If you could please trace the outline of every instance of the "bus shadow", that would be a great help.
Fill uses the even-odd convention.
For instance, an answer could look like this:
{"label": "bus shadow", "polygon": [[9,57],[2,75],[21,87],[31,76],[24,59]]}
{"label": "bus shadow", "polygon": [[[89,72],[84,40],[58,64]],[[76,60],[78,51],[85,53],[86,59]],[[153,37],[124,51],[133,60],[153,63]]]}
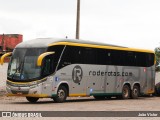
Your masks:
{"label": "bus shadow", "polygon": [[[44,100],[44,101],[40,99],[40,100],[35,103],[31,103],[26,100],[26,102],[10,102],[10,104],[54,104],[52,103],[58,104],[62,104],[73,103],[84,102],[88,102],[103,101],[129,101],[127,100],[132,101],[139,100],[143,100],[151,98],[153,98],[148,96],[142,96],[144,97],[140,97],[137,99],[133,99],[129,98],[131,99],[126,99],[126,100],[114,97],[109,99],[98,100],[93,98],[81,98],[69,99],[62,103],[57,103],[53,101],[55,100],[51,100],[47,101],[49,100]],[[156,96],[152,96],[154,97]]]}

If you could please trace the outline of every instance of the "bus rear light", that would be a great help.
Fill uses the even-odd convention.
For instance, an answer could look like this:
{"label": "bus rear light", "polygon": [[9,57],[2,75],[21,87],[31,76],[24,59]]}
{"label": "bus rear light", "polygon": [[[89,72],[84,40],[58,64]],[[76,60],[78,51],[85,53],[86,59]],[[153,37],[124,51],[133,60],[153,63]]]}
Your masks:
{"label": "bus rear light", "polygon": [[144,68],[144,72],[146,72],[146,68]]}

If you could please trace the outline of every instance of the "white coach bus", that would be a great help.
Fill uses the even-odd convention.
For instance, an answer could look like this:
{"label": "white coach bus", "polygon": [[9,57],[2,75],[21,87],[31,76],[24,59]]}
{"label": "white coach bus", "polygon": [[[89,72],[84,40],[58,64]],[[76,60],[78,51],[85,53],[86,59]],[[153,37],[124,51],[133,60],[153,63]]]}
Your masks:
{"label": "white coach bus", "polygon": [[4,58],[9,55],[13,55],[12,56],[8,66],[6,88],[9,96],[22,96],[26,97],[29,102],[36,102],[40,98],[52,98],[56,102],[64,102],[67,97],[86,96],[93,96],[97,99],[103,99],[114,96],[120,97],[124,99],[133,98],[137,98],[141,95],[148,95],[154,93],[155,79],[155,55],[153,51],[140,49],[136,49],[113,45],[80,40],[62,39],[45,38],[41,39],[37,39],[24,42],[17,45],[13,52],[14,53],[7,53],[1,57],[1,64],[3,64]]}

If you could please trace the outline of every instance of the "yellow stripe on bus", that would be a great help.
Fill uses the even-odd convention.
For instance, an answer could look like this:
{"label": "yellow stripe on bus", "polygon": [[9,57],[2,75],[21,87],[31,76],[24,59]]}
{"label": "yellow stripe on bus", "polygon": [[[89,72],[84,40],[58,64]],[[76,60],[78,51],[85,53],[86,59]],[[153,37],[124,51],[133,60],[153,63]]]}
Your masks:
{"label": "yellow stripe on bus", "polygon": [[5,95],[8,96],[13,96],[26,97],[32,97],[45,98],[50,96],[47,94],[12,94],[8,93],[8,94]]}
{"label": "yellow stripe on bus", "polygon": [[42,79],[29,82],[13,82],[9,80],[6,80],[9,82],[15,84],[29,84],[33,82],[39,82],[45,80],[43,79],[47,79],[45,78]]}
{"label": "yellow stripe on bus", "polygon": [[109,49],[119,50],[130,51],[145,52],[149,53],[153,53],[155,52],[151,50],[139,49],[133,48],[121,47],[111,46],[103,45],[99,45],[89,44],[81,43],[67,42],[56,42],[58,43],[49,44],[48,46],[63,45],[75,46],[86,47],[96,48]]}
{"label": "yellow stripe on bus", "polygon": [[84,97],[89,96],[85,93],[80,93],[76,94],[69,94],[69,97],[78,97],[79,96]]}

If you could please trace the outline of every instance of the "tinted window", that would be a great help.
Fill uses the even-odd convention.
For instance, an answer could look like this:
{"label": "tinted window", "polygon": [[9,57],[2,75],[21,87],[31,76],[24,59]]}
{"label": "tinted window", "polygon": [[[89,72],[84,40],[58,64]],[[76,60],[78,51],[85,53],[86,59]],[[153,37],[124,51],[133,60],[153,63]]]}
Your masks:
{"label": "tinted window", "polygon": [[83,48],[83,49],[82,53],[83,57],[82,63],[87,64],[96,64],[96,50],[92,48]]}
{"label": "tinted window", "polygon": [[62,57],[59,65],[58,68],[59,69],[65,66],[72,64],[81,64],[82,62],[82,57],[83,59],[82,52],[82,51],[80,47],[73,47],[67,46],[65,49]]}
{"label": "tinted window", "polygon": [[96,53],[95,51],[96,55],[96,64],[103,65],[103,64],[106,65],[106,64],[110,65],[111,63],[111,52],[109,50],[101,49],[96,49]]}
{"label": "tinted window", "polygon": [[147,66],[149,67],[153,65],[154,65],[154,58],[155,60],[154,54],[150,53],[148,54],[147,55]]}
{"label": "tinted window", "polygon": [[104,65],[109,65],[126,66],[130,66],[147,67],[152,66],[154,63],[154,54],[139,52],[126,51],[118,50],[103,49],[91,48],[81,47],[67,46],[65,50],[62,58],[61,61],[59,68],[63,67],[67,65],[74,64],[87,64]]}
{"label": "tinted window", "polygon": [[44,58],[43,62],[42,73],[43,78],[44,77],[53,73],[54,73],[56,66],[54,66],[53,62],[54,64],[54,54],[52,55],[50,55]]}
{"label": "tinted window", "polygon": [[47,51],[54,51],[55,52],[54,57],[54,61],[58,62],[59,59],[61,54],[64,47],[64,46],[59,45],[57,46],[53,46],[49,47]]}

